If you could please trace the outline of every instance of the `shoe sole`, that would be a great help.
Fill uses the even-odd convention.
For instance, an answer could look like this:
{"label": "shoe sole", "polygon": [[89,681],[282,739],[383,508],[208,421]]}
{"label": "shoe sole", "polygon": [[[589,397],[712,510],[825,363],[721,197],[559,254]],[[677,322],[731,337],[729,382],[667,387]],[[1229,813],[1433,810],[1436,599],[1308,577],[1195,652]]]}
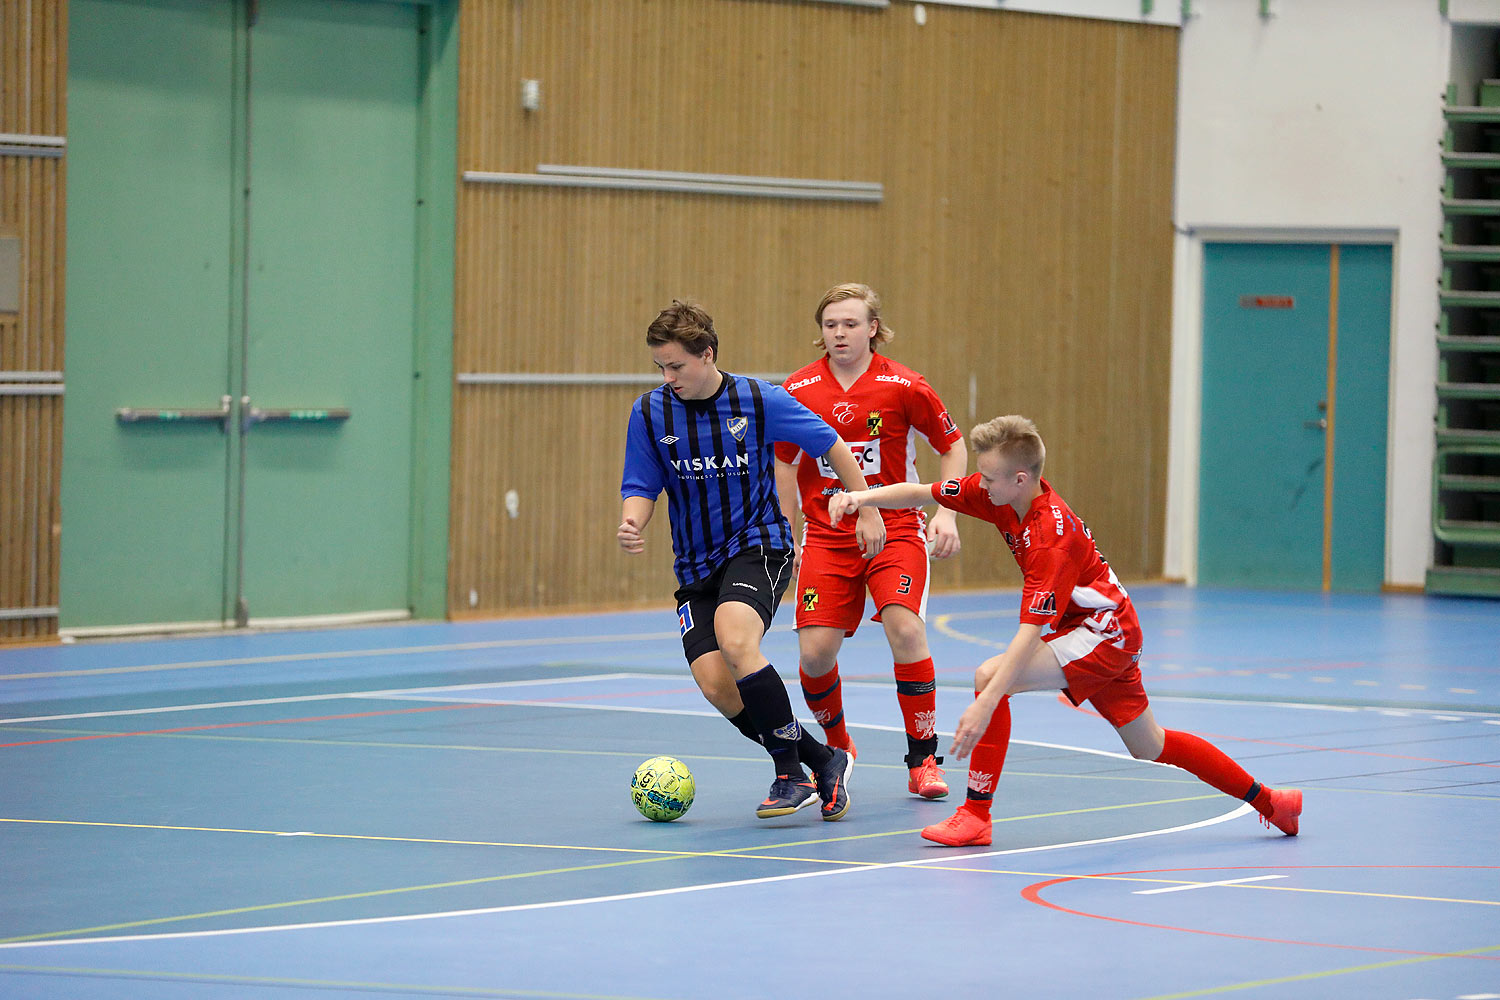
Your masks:
{"label": "shoe sole", "polygon": [[756,813],[757,817],[762,819],[773,818],[792,814],[820,801],[817,795],[813,794],[795,806],[769,809],[757,808]]}
{"label": "shoe sole", "polygon": [[992,842],[992,836],[981,837],[960,842],[955,842],[942,839],[924,829],[920,834],[923,838],[942,846],[955,847],[978,846],[990,846]]}
{"label": "shoe sole", "polygon": [[851,801],[848,791],[849,778],[856,759],[853,754],[845,751],[848,760],[840,780],[843,786],[845,793],[844,807],[835,814],[826,812],[821,813],[824,821],[837,821],[843,818],[847,812]]}

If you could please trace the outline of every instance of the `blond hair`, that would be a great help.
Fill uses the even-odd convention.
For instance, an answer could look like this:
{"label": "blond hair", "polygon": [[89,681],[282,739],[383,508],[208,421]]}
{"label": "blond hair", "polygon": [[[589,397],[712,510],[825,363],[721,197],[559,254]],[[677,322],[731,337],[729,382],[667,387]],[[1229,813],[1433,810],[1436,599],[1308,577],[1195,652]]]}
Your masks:
{"label": "blond hair", "polygon": [[1016,468],[1025,469],[1035,478],[1040,478],[1046,457],[1045,445],[1033,421],[1021,415],[998,416],[974,427],[969,436],[969,444],[976,456],[988,452],[997,452],[1014,462]]}
{"label": "blond hair", "polygon": [[853,282],[836,285],[825,292],[815,312],[815,321],[820,331],[820,336],[813,342],[815,347],[823,348],[824,344],[821,334],[821,325],[824,311],[828,306],[840,301],[859,298],[866,306],[870,320],[876,324],[876,332],[871,338],[871,347],[887,343],[893,339],[894,333],[880,317],[881,302],[877,293],[868,285]]}

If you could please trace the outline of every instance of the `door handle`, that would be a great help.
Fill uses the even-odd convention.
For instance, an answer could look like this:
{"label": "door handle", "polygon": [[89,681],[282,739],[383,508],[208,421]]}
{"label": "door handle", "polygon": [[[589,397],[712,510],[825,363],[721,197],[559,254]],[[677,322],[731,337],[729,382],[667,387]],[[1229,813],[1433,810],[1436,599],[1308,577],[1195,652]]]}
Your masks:
{"label": "door handle", "polygon": [[222,431],[227,430],[231,411],[231,396],[223,395],[218,409],[143,409],[131,407],[118,408],[115,412],[117,422],[122,424],[145,423],[160,423],[165,424],[218,422]]}
{"label": "door handle", "polygon": [[1303,428],[1312,429],[1326,430],[1328,426],[1328,422],[1326,418],[1320,418],[1316,420],[1310,420],[1304,421]]}
{"label": "door handle", "polygon": [[254,425],[260,423],[289,423],[302,424],[335,423],[350,419],[351,411],[344,407],[318,408],[262,408],[251,405],[248,398],[243,398],[242,403],[242,430],[247,431]]}

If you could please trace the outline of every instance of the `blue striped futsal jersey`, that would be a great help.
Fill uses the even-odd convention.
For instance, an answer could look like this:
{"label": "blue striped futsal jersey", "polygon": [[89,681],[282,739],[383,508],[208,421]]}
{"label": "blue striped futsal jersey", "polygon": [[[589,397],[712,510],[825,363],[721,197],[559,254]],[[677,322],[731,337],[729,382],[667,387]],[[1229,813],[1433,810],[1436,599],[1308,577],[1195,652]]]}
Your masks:
{"label": "blue striped futsal jersey", "polygon": [[628,427],[621,496],[655,499],[666,490],[675,558],[674,570],[681,586],[704,580],[733,555],[757,545],[792,549],[791,527],[780,512],[774,480],[774,442],[791,442],[810,455],[824,455],[839,438],[831,427],[778,384],[722,371],[723,379],[717,393],[704,400],[682,400],[665,384],[639,397],[633,406]]}

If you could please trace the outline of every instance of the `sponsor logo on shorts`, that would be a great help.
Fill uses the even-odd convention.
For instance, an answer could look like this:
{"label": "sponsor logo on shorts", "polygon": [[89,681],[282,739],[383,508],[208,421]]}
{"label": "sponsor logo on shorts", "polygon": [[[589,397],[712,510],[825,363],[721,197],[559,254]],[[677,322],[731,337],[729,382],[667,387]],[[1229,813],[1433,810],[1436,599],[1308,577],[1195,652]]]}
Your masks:
{"label": "sponsor logo on shorts", "polygon": [[773,735],[781,739],[792,741],[796,741],[800,739],[801,731],[800,726],[795,719],[783,727],[773,730]]}
{"label": "sponsor logo on shorts", "polygon": [[679,616],[679,624],[680,634],[684,636],[693,628],[693,622],[690,604],[684,604],[678,608]]}
{"label": "sponsor logo on shorts", "polygon": [[739,581],[734,581],[731,586],[747,589],[753,592],[759,593],[759,588],[751,584]]}
{"label": "sponsor logo on shorts", "polygon": [[993,792],[996,775],[971,769],[969,773],[968,788],[978,793],[984,794]]}

